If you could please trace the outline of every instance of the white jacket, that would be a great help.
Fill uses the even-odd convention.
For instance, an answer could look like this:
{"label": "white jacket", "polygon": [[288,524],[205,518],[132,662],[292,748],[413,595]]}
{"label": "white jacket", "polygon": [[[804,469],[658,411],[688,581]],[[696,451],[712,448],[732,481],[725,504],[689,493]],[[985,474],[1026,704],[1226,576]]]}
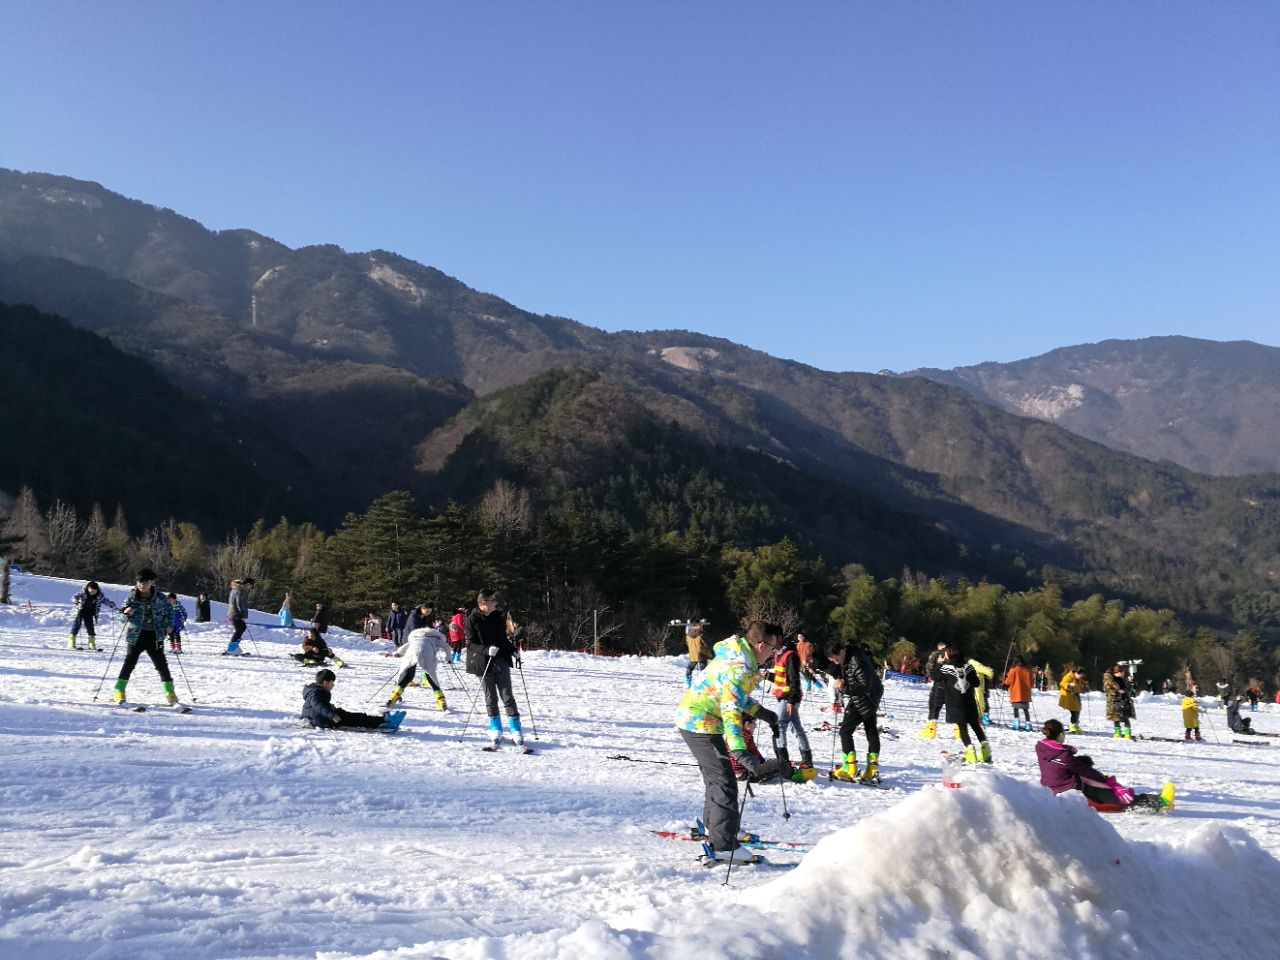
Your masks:
{"label": "white jacket", "polygon": [[438,657],[443,656],[447,658],[451,655],[451,651],[443,634],[435,628],[424,627],[413,630],[407,636],[404,643],[393,654],[397,657],[406,656],[417,662],[420,668],[434,676]]}

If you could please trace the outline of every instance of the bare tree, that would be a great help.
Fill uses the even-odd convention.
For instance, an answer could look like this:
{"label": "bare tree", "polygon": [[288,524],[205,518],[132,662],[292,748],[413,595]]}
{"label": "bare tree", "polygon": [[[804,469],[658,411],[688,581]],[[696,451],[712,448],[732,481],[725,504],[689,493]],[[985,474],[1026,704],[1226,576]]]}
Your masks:
{"label": "bare tree", "polygon": [[248,577],[255,578],[259,591],[266,591],[270,586],[263,577],[264,567],[263,559],[254,546],[243,540],[235,532],[220,545],[209,550],[208,571],[214,585],[211,594],[225,601],[230,595],[230,580]]}
{"label": "bare tree", "polygon": [[172,547],[172,535],[173,521],[171,520],[160,527],[149,529],[136,541],[135,548],[138,561],[154,570],[160,583],[167,589],[181,565],[174,555]]}
{"label": "bare tree", "polygon": [[83,560],[83,543],[85,527],[79,520],[74,508],[58,499],[45,515],[45,527],[48,545],[48,566],[51,573],[60,576],[80,573]]}
{"label": "bare tree", "polygon": [[509,483],[505,480],[498,480],[482,500],[478,509],[478,514],[485,524],[496,533],[529,530],[533,520],[533,513],[529,491]]}
{"label": "bare tree", "polygon": [[758,620],[775,624],[780,627],[784,635],[789,636],[795,633],[802,624],[800,615],[794,606],[772,598],[752,597],[740,611],[743,624]]}
{"label": "bare tree", "polygon": [[46,525],[31,487],[23,486],[8,519],[5,529],[6,536],[15,542],[14,556],[19,563],[30,565],[42,562],[48,552],[48,545]]}
{"label": "bare tree", "polygon": [[101,561],[106,548],[107,536],[107,526],[104,514],[100,505],[95,503],[92,508],[88,522],[85,528],[83,547],[83,562],[89,576],[96,576],[96,572]]}

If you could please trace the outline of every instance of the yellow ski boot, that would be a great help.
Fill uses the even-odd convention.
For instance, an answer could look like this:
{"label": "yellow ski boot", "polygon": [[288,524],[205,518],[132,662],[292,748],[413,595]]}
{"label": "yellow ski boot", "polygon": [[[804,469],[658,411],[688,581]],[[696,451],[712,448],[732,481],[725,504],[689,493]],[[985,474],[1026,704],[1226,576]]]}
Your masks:
{"label": "yellow ski boot", "polygon": [[966,747],[963,756],[964,762],[968,764],[974,764],[978,761],[978,756],[973,745]]}
{"label": "yellow ski boot", "polygon": [[857,764],[856,751],[843,754],[843,764],[832,771],[831,778],[840,780],[851,781],[856,780],[859,776],[859,770]]}
{"label": "yellow ski boot", "polygon": [[1173,810],[1175,805],[1174,800],[1175,788],[1173,782],[1167,782],[1162,789],[1159,795],[1160,805],[1162,811],[1168,811]]}
{"label": "yellow ski boot", "polygon": [[936,738],[937,732],[937,720],[928,720],[924,728],[918,733],[918,737],[925,739],[932,739]]}
{"label": "yellow ski boot", "polygon": [[443,691],[435,691],[435,698],[440,710],[443,712],[447,712],[448,708],[445,696]]}
{"label": "yellow ski boot", "polygon": [[880,783],[880,778],[878,772],[878,754],[869,752],[866,766],[862,771],[860,777],[863,782],[870,783]]}
{"label": "yellow ski boot", "polygon": [[390,697],[386,702],[386,707],[391,707],[401,701],[404,688],[398,685],[392,689],[393,691]]}

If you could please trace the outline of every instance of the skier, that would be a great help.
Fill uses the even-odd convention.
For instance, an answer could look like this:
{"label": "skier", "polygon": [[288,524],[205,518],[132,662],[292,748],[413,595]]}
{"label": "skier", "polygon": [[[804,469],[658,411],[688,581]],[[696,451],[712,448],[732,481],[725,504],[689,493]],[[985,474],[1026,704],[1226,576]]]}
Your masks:
{"label": "skier", "polygon": [[291,610],[292,595],[289,591],[284,596],[280,610],[278,612],[278,618],[281,626],[285,628],[291,628],[293,625],[293,618]]}
{"label": "skier", "polygon": [[1068,732],[1073,733],[1080,733],[1079,721],[1082,706],[1081,701],[1081,695],[1087,688],[1084,672],[1082,667],[1065,669],[1059,685],[1059,706],[1069,712],[1070,720]]}
{"label": "skier", "polygon": [[172,609],[170,624],[167,630],[170,652],[182,654],[182,632],[188,617],[185,607],[179,602],[176,593],[171,592],[166,596]]}
{"label": "skier", "polygon": [[1222,706],[1226,709],[1229,705],[1230,699],[1230,685],[1226,679],[1222,678],[1217,681],[1215,685],[1217,690],[1217,694]]}
{"label": "skier", "polygon": [[984,725],[990,722],[988,706],[987,686],[989,681],[993,680],[994,674],[993,669],[972,658],[968,662],[973,668],[978,678],[978,682],[975,691],[975,699],[981,720]]}
{"label": "skier", "polygon": [[465,619],[467,612],[464,607],[457,607],[452,613],[448,628],[448,641],[452,650],[451,661],[456,662],[460,661],[462,652],[465,645]]}
{"label": "skier", "polygon": [[409,616],[406,628],[408,632],[424,628],[430,628],[434,626],[433,609],[433,603],[425,601],[418,604]]}
{"label": "skier", "polygon": [[704,637],[704,629],[702,623],[689,623],[685,629],[688,657],[688,664],[686,670],[686,688],[690,687],[692,683],[692,677],[695,670],[705,671],[708,661],[712,658],[713,653]]}
{"label": "skier", "polygon": [[[1012,706],[1013,720],[1013,730],[1031,730],[1030,705],[1032,697],[1032,675],[1030,669],[1026,667],[1021,656],[1015,656],[1003,680]],[[1019,721],[1019,711],[1023,714],[1024,720]]]}
{"label": "skier", "polygon": [[729,757],[737,760],[754,780],[773,776],[779,768],[776,760],[763,762],[749,751],[743,733],[744,717],[752,716],[766,723],[776,735],[779,726],[776,716],[749,696],[759,681],[759,665],[770,657],[781,641],[781,629],[774,625],[754,620],[743,635],[734,635],[715,645],[713,658],[680,700],[675,725],[698,764],[704,785],[703,823],[706,830],[705,859],[708,864],[732,856],[741,863],[758,859],[733,855],[739,844],[739,812],[736,783]]}
{"label": "skier", "polygon": [[1104,674],[1103,683],[1106,699],[1106,718],[1112,721],[1114,729],[1113,738],[1132,739],[1131,719],[1135,716],[1131,686],[1124,667],[1117,663]]}
{"label": "skier", "polygon": [[328,645],[324,637],[317,628],[313,627],[308,630],[302,642],[302,652],[290,656],[304,665],[311,666],[323,664],[326,658],[331,658],[336,666],[340,668],[345,667],[345,663],[338,656]]}
{"label": "skier", "polygon": [[179,702],[165,656],[161,638],[170,621],[172,609],[167,598],[155,588],[155,573],[147,567],[138,572],[135,585],[120,611],[127,624],[125,638],[127,651],[114,688],[113,701],[118,705],[127,706],[126,693],[127,684],[139,658],[145,651],[158,671],[167,702],[176,710],[184,712],[188,709]]}
{"label": "skier", "polygon": [[1111,809],[1131,807],[1155,811],[1172,809],[1174,801],[1174,784],[1167,782],[1159,795],[1149,794],[1135,795],[1133,791],[1095,769],[1090,758],[1078,755],[1075,747],[1064,744],[1066,734],[1060,721],[1050,718],[1042,728],[1044,738],[1036,744],[1036,754],[1039,765],[1041,783],[1057,795],[1078,788],[1092,804]]}
{"label": "skier", "polygon": [[397,711],[381,716],[348,711],[332,706],[331,695],[337,676],[327,668],[318,671],[314,682],[304,687],[302,717],[315,727],[357,729],[382,729],[393,730],[399,727],[405,715],[405,711]]}
{"label": "skier", "polygon": [[196,612],[194,622],[201,623],[210,622],[211,618],[211,606],[209,597],[206,593],[200,592],[195,602]]}
{"label": "skier", "polygon": [[508,637],[505,614],[497,608],[496,592],[485,588],[477,596],[477,607],[467,615],[464,629],[467,646],[466,672],[480,678],[489,722],[491,745],[482,749],[491,752],[498,749],[502,735],[499,711],[499,698],[506,711],[510,736],[516,746],[523,747],[524,741],[517,703],[512,688],[511,669],[519,663],[519,652]]}
{"label": "skier", "polygon": [[96,623],[101,606],[105,604],[116,610],[116,604],[104,596],[96,581],[88,581],[83,589],[73,597],[75,616],[67,644],[68,649],[79,650],[77,640],[79,631],[83,626],[87,639],[86,646],[89,651],[96,651]]}
{"label": "skier", "polygon": [[1230,730],[1235,734],[1250,735],[1257,733],[1251,727],[1251,719],[1240,717],[1243,695],[1237,695],[1227,708],[1227,720]]}
{"label": "skier", "polygon": [[408,618],[407,614],[400,606],[398,602],[392,601],[386,620],[389,639],[398,647],[404,642],[405,629]]}
{"label": "skier", "polygon": [[1181,708],[1185,731],[1184,740],[1190,741],[1194,732],[1194,738],[1197,742],[1201,741],[1201,737],[1198,719],[1198,701],[1188,693],[1182,700]]}
{"label": "skier", "polygon": [[[832,778],[850,781],[860,779],[865,782],[879,782],[878,759],[881,746],[876,716],[883,693],[883,684],[869,652],[856,641],[851,641],[828,658],[816,651],[814,657],[815,666],[834,678],[834,689],[847,700],[839,730],[843,763],[831,772]],[[868,744],[867,763],[865,768],[859,771],[853,735],[858,726],[864,726]]]}
{"label": "skier", "polygon": [[443,635],[438,629],[427,627],[411,631],[403,643],[390,656],[408,658],[408,662],[398,676],[392,693],[387,702],[388,708],[401,701],[404,690],[412,679],[416,665],[422,670],[423,683],[430,685],[434,692],[436,701],[441,711],[448,711],[446,697],[436,677],[436,665],[439,656],[443,655],[448,662],[451,652]]}
{"label": "skier", "polygon": [[797,632],[794,646],[800,662],[800,668],[804,678],[805,692],[811,691],[816,683],[821,690],[821,683],[817,680],[811,667],[811,660],[816,648],[813,642],[809,640],[803,632]]}
{"label": "skier", "polygon": [[[810,772],[813,768],[811,747],[800,714],[800,707],[803,697],[800,685],[802,668],[802,662],[795,643],[783,640],[775,655],[771,690],[778,702],[779,733],[776,748],[777,756],[784,778],[792,775],[787,742],[789,728],[794,729],[800,752],[800,769]],[[806,779],[811,779],[813,774],[809,773]],[[812,644],[809,644],[812,659]]]}
{"label": "skier", "polygon": [[[956,725],[957,734],[965,747],[964,758],[967,763],[992,762],[991,749],[983,728],[976,698],[978,675],[971,662],[965,662],[958,647],[954,645],[946,645],[935,669],[934,681],[943,685],[947,723]],[[969,737],[970,727],[975,733],[980,744],[976,752]]]}
{"label": "skier", "polygon": [[255,582],[252,578],[231,580],[231,588],[228,604],[228,617],[233,626],[233,633],[224,655],[242,655],[240,641],[246,631],[249,612],[249,597]]}
{"label": "skier", "polygon": [[1262,693],[1256,684],[1250,684],[1246,689],[1246,694],[1249,700],[1251,712],[1256,712],[1258,708],[1258,704]]}
{"label": "skier", "polygon": [[[938,720],[945,698],[945,689],[935,681],[930,691],[928,703],[928,718],[925,726],[918,735],[922,738],[931,739],[936,737]],[[936,671],[943,652],[947,645],[945,641],[939,641],[926,660],[925,671],[925,676],[933,680]]]}

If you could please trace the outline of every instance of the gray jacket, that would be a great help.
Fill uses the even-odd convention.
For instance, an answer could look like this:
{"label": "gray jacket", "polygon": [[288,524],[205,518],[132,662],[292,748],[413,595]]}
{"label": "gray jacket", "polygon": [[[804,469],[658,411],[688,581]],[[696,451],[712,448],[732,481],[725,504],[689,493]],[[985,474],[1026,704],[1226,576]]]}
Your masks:
{"label": "gray jacket", "polygon": [[231,590],[228,602],[228,615],[231,620],[247,620],[249,614],[247,594],[239,588],[235,588]]}

